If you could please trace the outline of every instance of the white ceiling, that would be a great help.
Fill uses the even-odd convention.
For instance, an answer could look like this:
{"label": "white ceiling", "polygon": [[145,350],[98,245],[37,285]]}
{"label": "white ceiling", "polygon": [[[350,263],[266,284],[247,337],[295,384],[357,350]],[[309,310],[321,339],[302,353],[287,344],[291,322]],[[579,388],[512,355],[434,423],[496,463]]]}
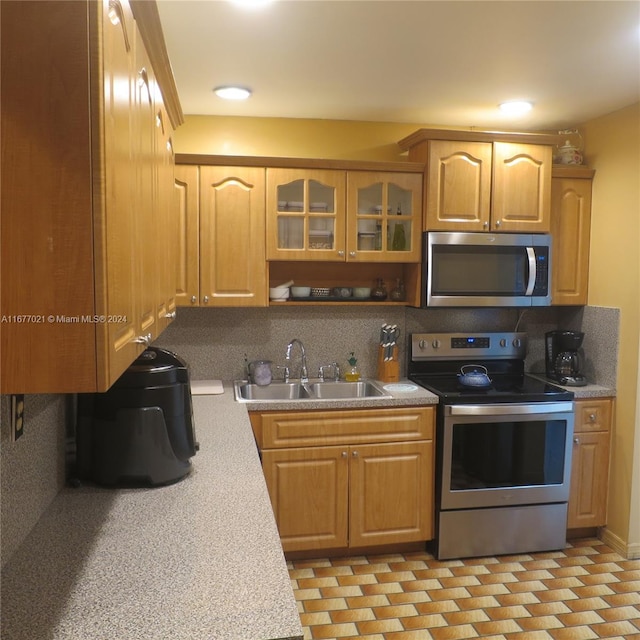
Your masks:
{"label": "white ceiling", "polygon": [[[590,0],[551,1],[307,0],[280,0],[252,11],[225,0],[158,0],[159,12],[184,114],[225,115],[421,123],[426,125],[531,130],[561,130],[640,101],[640,1]],[[212,87],[225,84],[240,84],[252,88],[253,96],[246,102],[225,102],[213,95]],[[498,103],[511,99],[533,100],[535,109],[517,120],[507,120],[497,109]]]}

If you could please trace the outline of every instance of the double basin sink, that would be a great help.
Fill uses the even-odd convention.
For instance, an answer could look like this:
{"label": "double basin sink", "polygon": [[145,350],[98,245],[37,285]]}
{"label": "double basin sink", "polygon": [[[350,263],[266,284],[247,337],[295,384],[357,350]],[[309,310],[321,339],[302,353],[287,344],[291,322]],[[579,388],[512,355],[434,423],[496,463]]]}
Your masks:
{"label": "double basin sink", "polygon": [[340,400],[362,398],[371,399],[392,397],[374,381],[364,380],[355,382],[341,381],[316,381],[302,382],[298,381],[282,382],[273,382],[265,387],[243,380],[235,380],[234,385],[234,396],[236,401],[245,403],[256,402],[304,400]]}

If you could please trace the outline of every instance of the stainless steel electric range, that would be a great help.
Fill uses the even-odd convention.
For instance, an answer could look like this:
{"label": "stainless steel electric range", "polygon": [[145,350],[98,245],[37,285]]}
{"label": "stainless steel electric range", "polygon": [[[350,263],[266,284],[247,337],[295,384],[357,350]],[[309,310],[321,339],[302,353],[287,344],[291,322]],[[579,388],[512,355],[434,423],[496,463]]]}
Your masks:
{"label": "stainless steel electric range", "polygon": [[520,553],[557,549],[565,547],[574,417],[573,410],[573,393],[524,373],[527,338],[525,333],[476,333],[471,334],[451,333],[429,333],[413,334],[409,345],[408,378],[439,396],[436,436],[436,533],[434,552],[439,559]]}

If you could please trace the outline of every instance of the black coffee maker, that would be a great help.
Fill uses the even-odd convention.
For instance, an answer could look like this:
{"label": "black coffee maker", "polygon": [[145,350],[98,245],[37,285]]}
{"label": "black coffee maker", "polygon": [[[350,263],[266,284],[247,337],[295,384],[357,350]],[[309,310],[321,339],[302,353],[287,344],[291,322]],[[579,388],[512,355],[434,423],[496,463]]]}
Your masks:
{"label": "black coffee maker", "polygon": [[583,332],[564,330],[556,330],[545,333],[546,345],[546,376],[551,379],[565,386],[583,386],[587,384],[585,376],[580,372],[581,366],[581,361],[578,351],[582,343],[584,336]]}

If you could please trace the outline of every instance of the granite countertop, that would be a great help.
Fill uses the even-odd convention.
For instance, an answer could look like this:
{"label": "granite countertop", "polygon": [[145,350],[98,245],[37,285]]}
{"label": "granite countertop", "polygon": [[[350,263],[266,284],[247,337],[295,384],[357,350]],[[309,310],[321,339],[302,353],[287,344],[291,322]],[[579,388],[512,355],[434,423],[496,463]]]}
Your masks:
{"label": "granite countertop", "polygon": [[201,443],[188,478],[163,488],[115,490],[87,486],[63,490],[4,568],[2,576],[2,638],[17,640],[250,640],[302,638],[301,624],[246,409],[234,401],[229,387],[222,396],[193,396],[197,440]]}
{"label": "granite countertop", "polygon": [[562,386],[555,381],[548,378],[543,374],[535,373],[530,373],[529,375],[560,387],[566,390],[574,393],[575,399],[579,399],[601,397],[616,397],[616,390],[612,388],[590,383],[582,387],[570,386]]}

